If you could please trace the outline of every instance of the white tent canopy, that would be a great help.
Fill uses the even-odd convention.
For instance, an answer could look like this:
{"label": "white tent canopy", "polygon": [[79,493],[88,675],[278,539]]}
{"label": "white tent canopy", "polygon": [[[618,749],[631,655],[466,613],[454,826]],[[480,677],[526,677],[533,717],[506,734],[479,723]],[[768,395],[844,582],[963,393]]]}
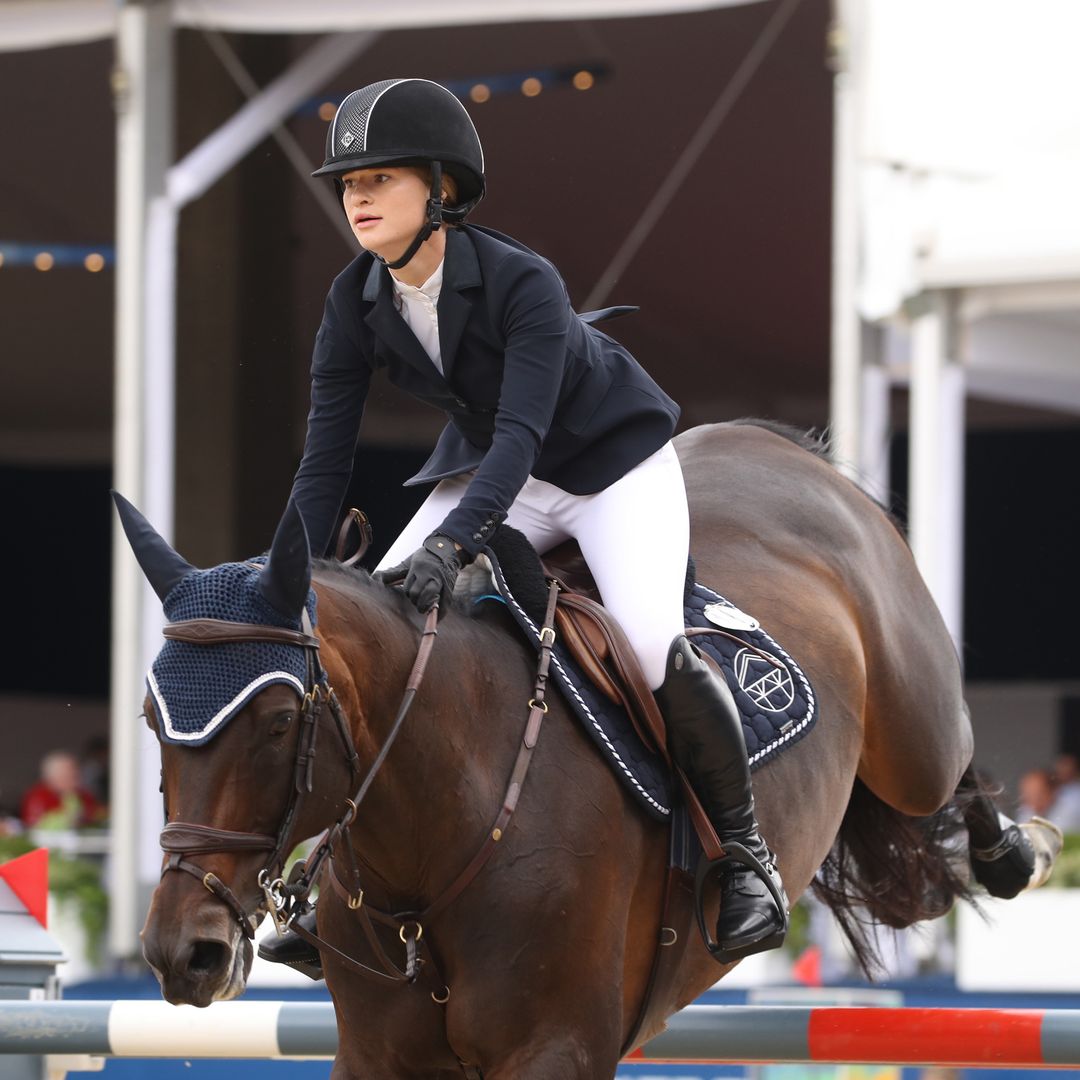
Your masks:
{"label": "white tent canopy", "polygon": [[[844,451],[887,490],[887,401],[890,384],[908,384],[911,390],[909,523],[913,550],[957,640],[961,637],[963,458],[966,398],[971,395],[1080,413],[1080,225],[1074,193],[1080,188],[1080,71],[1073,56],[1080,31],[1080,5],[1070,0],[845,0],[850,47],[845,112],[838,110],[837,217],[849,219],[850,294],[838,320],[848,319],[848,348],[834,351],[834,399],[833,426],[847,441]],[[879,352],[861,354],[855,328],[859,320],[878,327]]]}
{"label": "white tent canopy", "polygon": [[[170,21],[177,26],[240,32],[283,33],[321,33],[548,20],[618,18],[705,10],[752,2],[757,0],[453,0],[303,0],[172,0]],[[38,48],[110,38],[117,34],[121,5],[114,0],[0,0],[0,51]],[[151,0],[152,7],[169,1]]]}
{"label": "white tent canopy", "polygon": [[1074,206],[1080,179],[1080,67],[1075,62],[1075,43],[1080,37],[1080,6],[1072,0],[909,0],[901,6],[888,0],[867,0],[856,73],[859,104],[857,143],[863,247],[860,309],[871,320],[893,316],[907,300],[925,288],[1080,279],[1080,219]]}

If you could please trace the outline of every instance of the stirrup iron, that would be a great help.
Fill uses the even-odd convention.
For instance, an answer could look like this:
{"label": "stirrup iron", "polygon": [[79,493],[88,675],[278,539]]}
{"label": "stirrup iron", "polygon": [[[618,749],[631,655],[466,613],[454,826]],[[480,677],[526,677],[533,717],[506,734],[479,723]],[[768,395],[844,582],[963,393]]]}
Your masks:
{"label": "stirrup iron", "polygon": [[[762,862],[743,845],[737,842],[724,842],[724,854],[714,860],[709,860],[702,856],[699,860],[695,881],[694,894],[695,911],[700,933],[707,950],[721,964],[733,963],[755,953],[767,951],[780,946],[786,937],[789,925],[789,912],[779,887]],[[704,911],[704,890],[706,882],[718,871],[732,862],[741,864],[751,870],[766,886],[774,901],[781,918],[781,928],[753,942],[739,948],[725,950],[711,933]]]}

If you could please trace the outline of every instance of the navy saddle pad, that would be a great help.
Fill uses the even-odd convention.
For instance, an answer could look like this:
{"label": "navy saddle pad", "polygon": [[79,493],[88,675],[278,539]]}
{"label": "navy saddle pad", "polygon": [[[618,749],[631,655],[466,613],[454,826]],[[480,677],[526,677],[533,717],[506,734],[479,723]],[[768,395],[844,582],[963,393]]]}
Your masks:
{"label": "navy saddle pad", "polygon": [[[816,719],[815,695],[807,678],[787,652],[753,619],[715,592],[695,582],[688,588],[685,603],[686,626],[723,630],[723,634],[693,635],[694,644],[721,666],[741,713],[750,767],[755,770],[809,733]],[[665,763],[644,744],[624,710],[594,688],[558,640],[552,654],[551,675],[585,729],[617,775],[646,812],[658,820],[669,821],[676,801]],[[539,627],[513,593],[496,555],[488,549],[496,585],[511,614],[529,640],[539,649]]]}

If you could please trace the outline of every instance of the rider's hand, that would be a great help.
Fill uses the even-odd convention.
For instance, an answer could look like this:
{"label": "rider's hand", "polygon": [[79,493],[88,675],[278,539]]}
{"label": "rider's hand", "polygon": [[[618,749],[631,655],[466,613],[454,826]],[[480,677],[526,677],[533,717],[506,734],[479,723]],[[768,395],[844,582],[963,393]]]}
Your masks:
{"label": "rider's hand", "polygon": [[376,573],[376,577],[385,583],[395,583],[404,578],[404,593],[421,613],[425,613],[438,601],[441,610],[445,610],[446,604],[453,591],[457,576],[467,559],[464,553],[452,539],[434,532],[415,553],[399,565]]}

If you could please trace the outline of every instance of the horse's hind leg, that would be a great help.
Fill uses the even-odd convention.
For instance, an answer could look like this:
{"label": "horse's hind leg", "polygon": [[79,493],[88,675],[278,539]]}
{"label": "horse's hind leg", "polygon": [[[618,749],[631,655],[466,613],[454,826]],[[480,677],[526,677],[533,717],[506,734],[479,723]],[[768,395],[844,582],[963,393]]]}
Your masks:
{"label": "horse's hind leg", "polygon": [[901,660],[898,646],[891,655],[883,644],[876,654],[880,659],[868,669],[864,741],[858,776],[885,803],[904,814],[916,817],[931,815],[950,802],[975,750],[969,713],[963,698],[959,670],[948,638],[935,653],[922,640],[906,641],[907,653]]}
{"label": "horse's hind leg", "polygon": [[969,834],[972,870],[975,878],[992,896],[1009,900],[1022,891],[1039,886],[1047,880],[1063,844],[1062,832],[1053,824],[1040,818],[1017,825],[998,810],[989,791],[973,768],[969,767],[962,777],[955,796]]}

